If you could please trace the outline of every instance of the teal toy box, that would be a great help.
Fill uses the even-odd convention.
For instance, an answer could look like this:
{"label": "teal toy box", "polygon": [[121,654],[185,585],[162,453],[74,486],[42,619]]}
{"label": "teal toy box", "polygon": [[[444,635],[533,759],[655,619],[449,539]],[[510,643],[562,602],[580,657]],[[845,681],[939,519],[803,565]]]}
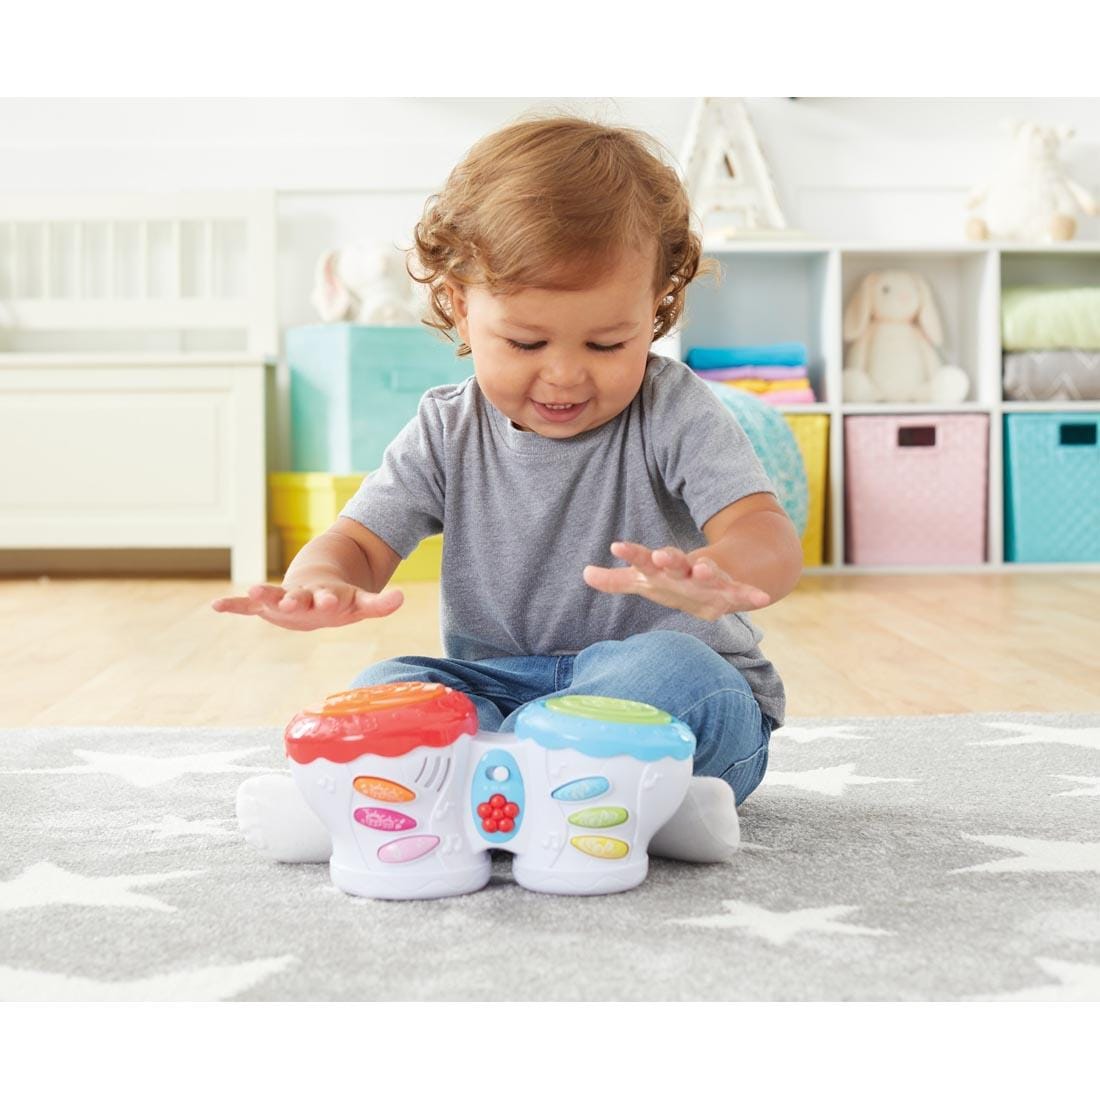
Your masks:
{"label": "teal toy box", "polygon": [[428,389],[443,384],[460,382],[473,373],[471,358],[458,359],[454,346],[437,331],[426,326],[404,327],[339,323],[298,326],[286,330],[286,354],[290,374],[291,458],[293,471],[361,475],[379,468],[386,447],[416,413],[421,395]]}
{"label": "teal toy box", "polygon": [[1005,560],[1015,562],[1100,562],[1100,413],[1090,412],[1027,413],[1008,414],[1005,418]]}

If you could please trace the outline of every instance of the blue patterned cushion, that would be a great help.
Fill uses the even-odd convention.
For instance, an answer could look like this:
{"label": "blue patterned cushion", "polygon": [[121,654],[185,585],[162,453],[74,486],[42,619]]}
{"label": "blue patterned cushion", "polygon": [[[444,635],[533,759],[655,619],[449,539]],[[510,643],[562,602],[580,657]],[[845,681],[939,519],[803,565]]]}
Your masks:
{"label": "blue patterned cushion", "polygon": [[808,513],[808,485],[804,463],[796,438],[779,410],[749,393],[721,383],[703,380],[736,418],[748,437],[766,473],[773,482],[778,499],[801,537],[805,530]]}

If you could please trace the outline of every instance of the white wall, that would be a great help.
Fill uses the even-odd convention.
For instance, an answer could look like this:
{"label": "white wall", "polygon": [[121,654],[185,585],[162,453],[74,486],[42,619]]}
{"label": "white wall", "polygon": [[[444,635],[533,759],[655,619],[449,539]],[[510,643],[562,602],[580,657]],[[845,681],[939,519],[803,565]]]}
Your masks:
{"label": "white wall", "polygon": [[[279,319],[282,327],[316,320],[309,302],[315,260],[321,251],[358,239],[382,237],[406,246],[425,199],[441,185],[450,169],[477,138],[532,108],[567,108],[599,119],[645,128],[678,156],[695,101],[685,98],[547,99],[483,98],[319,99],[0,99],[0,202],[3,192],[270,187],[279,191]],[[891,238],[943,242],[962,240],[963,197],[973,183],[986,179],[1001,156],[1006,139],[997,124],[1005,115],[1076,126],[1077,134],[1064,153],[1072,174],[1100,199],[1100,99],[751,99],[747,102],[790,224],[820,237],[868,240]],[[71,566],[48,555],[8,551],[0,555],[4,570],[65,570]],[[225,571],[225,554],[215,551],[210,562],[193,550],[151,568]],[[133,571],[133,554],[112,565],[79,551],[76,569]],[[1100,239],[1100,218],[1083,222],[1079,237]]]}
{"label": "white wall", "polygon": [[[678,156],[694,102],[689,98],[518,99],[514,98],[272,99],[0,99],[0,191],[20,191],[272,187],[280,191],[279,316],[283,326],[315,320],[309,300],[315,258],[321,251],[355,239],[381,237],[406,246],[425,199],[441,185],[451,167],[477,138],[532,108],[567,108],[594,118],[646,128]],[[747,103],[790,224],[822,237],[868,240],[891,238],[944,242],[963,239],[965,192],[993,172],[1007,143],[997,124],[1004,116],[1075,125],[1078,133],[1063,151],[1072,174],[1100,198],[1100,99],[952,99],[752,98]],[[1079,238],[1100,240],[1100,219],[1080,218]]]}

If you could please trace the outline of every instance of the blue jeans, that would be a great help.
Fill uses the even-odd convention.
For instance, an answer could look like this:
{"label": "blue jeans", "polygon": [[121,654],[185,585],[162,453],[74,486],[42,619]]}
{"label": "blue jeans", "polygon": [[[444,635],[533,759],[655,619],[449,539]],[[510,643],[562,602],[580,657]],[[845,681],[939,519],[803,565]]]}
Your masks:
{"label": "blue jeans", "polygon": [[697,739],[693,770],[695,775],[719,777],[731,785],[738,805],[758,786],[765,774],[772,723],[761,711],[743,675],[699,638],[674,631],[656,630],[625,639],[598,642],[571,656],[514,656],[473,661],[415,656],[394,658],[371,665],[354,680],[352,688],[412,680],[441,683],[468,695],[478,711],[480,729],[514,731],[518,709],[532,701],[561,695],[592,694],[641,701],[661,709],[689,725]]}

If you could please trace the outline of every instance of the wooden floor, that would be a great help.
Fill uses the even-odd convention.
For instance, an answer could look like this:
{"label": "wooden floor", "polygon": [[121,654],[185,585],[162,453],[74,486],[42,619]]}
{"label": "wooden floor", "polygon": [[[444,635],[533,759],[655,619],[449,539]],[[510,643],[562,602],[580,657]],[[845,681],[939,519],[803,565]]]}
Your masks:
{"label": "wooden floor", "polygon": [[[394,616],[339,629],[297,634],[258,621],[210,611],[210,600],[233,591],[225,580],[201,579],[7,579],[0,582],[0,726],[94,725],[282,726],[297,710],[345,687],[361,668],[385,657],[403,654],[439,655],[437,583],[402,584],[407,602]],[[806,576],[788,598],[754,616],[765,633],[763,649],[785,678],[789,717],[999,711],[1100,711],[1100,574],[1015,574]]]}

